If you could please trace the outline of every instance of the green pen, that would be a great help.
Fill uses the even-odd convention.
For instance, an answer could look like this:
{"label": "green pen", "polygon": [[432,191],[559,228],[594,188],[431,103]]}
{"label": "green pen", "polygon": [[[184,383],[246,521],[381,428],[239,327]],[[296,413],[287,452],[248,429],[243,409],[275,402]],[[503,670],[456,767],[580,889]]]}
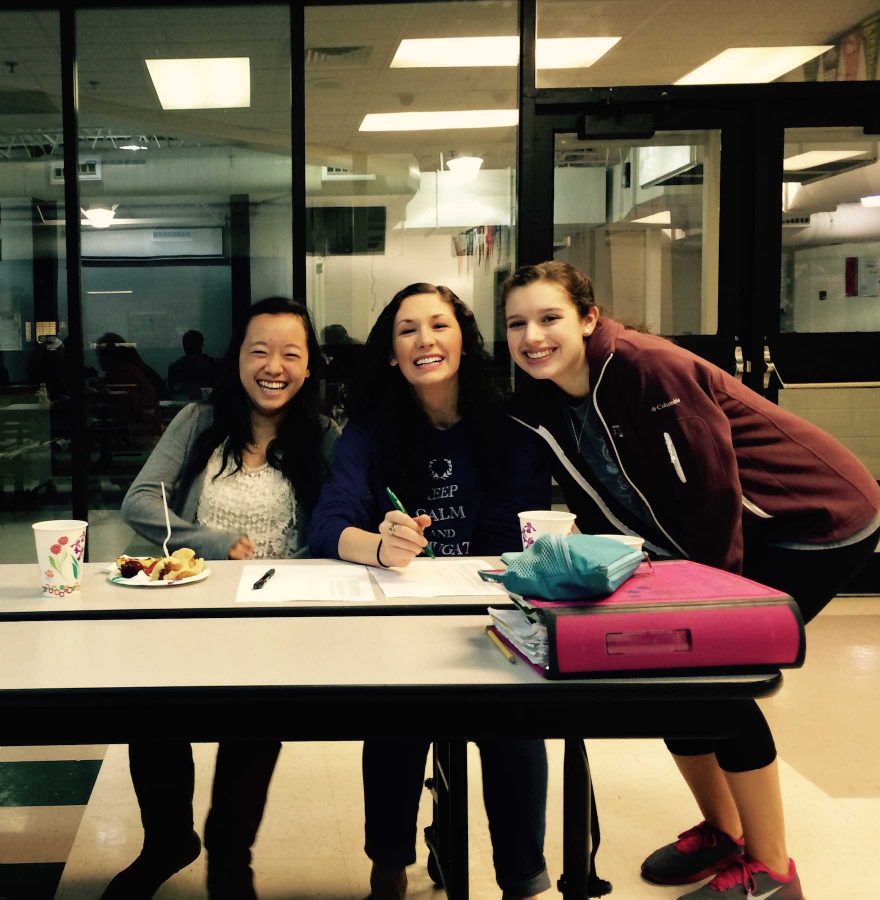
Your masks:
{"label": "green pen", "polygon": [[[409,514],[399,499],[388,486],[386,488],[386,492],[391,502],[396,509],[409,517]],[[432,559],[436,558],[429,544],[424,549],[425,554]]]}

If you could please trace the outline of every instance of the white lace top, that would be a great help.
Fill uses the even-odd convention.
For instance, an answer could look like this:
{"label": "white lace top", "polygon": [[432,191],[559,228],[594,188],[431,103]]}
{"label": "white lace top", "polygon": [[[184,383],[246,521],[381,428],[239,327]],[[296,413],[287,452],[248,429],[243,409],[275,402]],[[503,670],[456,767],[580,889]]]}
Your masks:
{"label": "white lace top", "polygon": [[207,463],[204,483],[195,519],[204,526],[238,532],[249,537],[255,546],[254,558],[273,559],[287,558],[296,551],[297,536],[295,498],[292,486],[279,471],[266,464],[254,469],[243,466],[241,470],[228,475],[235,465],[230,457],[226,474],[214,480],[214,476],[220,472],[222,463],[222,447],[217,447]]}

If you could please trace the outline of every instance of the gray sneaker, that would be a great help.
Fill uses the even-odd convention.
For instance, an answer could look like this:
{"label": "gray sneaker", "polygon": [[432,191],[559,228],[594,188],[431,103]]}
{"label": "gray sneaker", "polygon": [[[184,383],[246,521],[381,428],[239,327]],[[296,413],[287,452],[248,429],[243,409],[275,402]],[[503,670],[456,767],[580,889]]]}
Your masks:
{"label": "gray sneaker", "polygon": [[645,880],[661,885],[694,883],[719,872],[743,854],[744,839],[737,840],[704,821],[678,836],[678,840],[653,852],[642,864],[641,875]]}
{"label": "gray sneaker", "polygon": [[709,882],[700,888],[679,897],[678,900],[805,900],[793,860],[789,860],[789,867],[786,879],[782,880],[761,863],[746,856],[733,862]]}

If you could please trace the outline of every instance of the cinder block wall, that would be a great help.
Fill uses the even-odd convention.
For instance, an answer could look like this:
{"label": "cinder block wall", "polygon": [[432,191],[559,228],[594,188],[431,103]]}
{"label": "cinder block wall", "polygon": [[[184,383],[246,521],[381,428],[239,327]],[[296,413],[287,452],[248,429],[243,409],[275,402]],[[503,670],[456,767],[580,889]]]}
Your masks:
{"label": "cinder block wall", "polygon": [[876,478],[880,479],[880,388],[826,388],[812,389],[791,387],[779,391],[780,406],[814,423],[831,434],[857,455]]}

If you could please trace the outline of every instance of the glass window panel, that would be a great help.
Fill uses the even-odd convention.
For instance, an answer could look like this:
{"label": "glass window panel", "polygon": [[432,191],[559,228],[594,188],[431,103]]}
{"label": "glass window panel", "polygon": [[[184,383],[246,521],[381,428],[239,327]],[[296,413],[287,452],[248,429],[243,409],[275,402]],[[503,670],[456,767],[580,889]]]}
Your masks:
{"label": "glass window panel", "polygon": [[785,130],[782,199],[782,287],[780,307],[780,329],[783,333],[880,332],[880,148],[875,136],[867,137],[860,128],[807,128]]}
{"label": "glass window panel", "polygon": [[880,169],[880,149],[875,136],[866,136],[860,128],[803,128],[786,130],[783,154],[782,219],[782,268],[779,322],[780,335],[771,348],[779,404],[818,424],[855,453],[876,477],[880,477],[880,386]]}
{"label": "glass window panel", "polygon": [[[486,61],[485,50],[441,42],[438,55],[429,55],[436,47],[418,44],[411,68],[391,66],[404,41],[517,35],[517,4],[491,1],[479,3],[441,3],[316,7],[306,8],[306,110],[308,235],[307,295],[330,356],[340,356],[339,341],[363,341],[382,307],[401,287],[420,281],[446,285],[473,307],[488,347],[507,344],[497,302],[499,284],[513,268],[514,241],[517,75],[515,51],[511,65],[475,65]],[[403,114],[428,113],[430,130],[403,130],[409,123],[398,118],[378,124],[387,130],[364,131],[365,116],[384,113]],[[440,118],[451,113],[481,110],[474,128]],[[453,158],[479,157],[476,170],[455,173]],[[491,115],[509,124],[486,128]],[[331,382],[327,409],[337,406]]]}
{"label": "glass window panel", "polygon": [[[288,6],[241,5],[204,8],[171,7],[82,11],[78,17],[78,64],[80,107],[80,162],[90,167],[81,180],[84,338],[88,371],[89,477],[93,558],[103,559],[147,548],[117,521],[121,499],[170,420],[188,402],[208,397],[218,361],[228,345],[234,310],[270,295],[292,294],[291,220],[290,53]],[[167,93],[152,63],[192,59],[201,64],[192,70],[174,70]],[[204,345],[183,347],[184,333],[199,331]],[[108,228],[95,227],[89,218],[112,213]],[[202,77],[209,89],[206,95],[190,93]],[[230,68],[204,70],[205,62]]]}
{"label": "glass window panel", "polygon": [[647,326],[651,331],[667,335],[716,334],[718,317],[718,255],[720,132],[716,131],[659,132],[649,140],[617,141],[579,140],[574,133],[556,134],[554,186],[554,258],[574,264],[591,275],[602,309],[629,324]]}
{"label": "glass window panel", "polygon": [[0,12],[0,137],[0,532],[0,562],[27,562],[37,560],[30,523],[39,520],[71,517],[70,453],[67,439],[70,413],[65,343],[68,332],[63,239],[56,221],[63,217],[63,197],[49,186],[54,167],[61,164],[61,91],[57,12]]}
{"label": "glass window panel", "polygon": [[[722,0],[632,0],[610,3],[605,0],[538,0],[538,66],[535,79],[539,88],[570,87],[669,85],[686,78],[707,84],[782,81],[818,81],[873,80],[878,77],[878,38],[880,17],[875,0],[834,3],[819,3],[801,0],[773,8],[756,0],[732,3]],[[592,65],[576,62],[559,69],[541,66],[541,41],[577,38],[617,38],[621,39]],[[727,54],[710,70],[690,75],[721,54]],[[562,57],[548,46],[550,65],[561,65]]]}

